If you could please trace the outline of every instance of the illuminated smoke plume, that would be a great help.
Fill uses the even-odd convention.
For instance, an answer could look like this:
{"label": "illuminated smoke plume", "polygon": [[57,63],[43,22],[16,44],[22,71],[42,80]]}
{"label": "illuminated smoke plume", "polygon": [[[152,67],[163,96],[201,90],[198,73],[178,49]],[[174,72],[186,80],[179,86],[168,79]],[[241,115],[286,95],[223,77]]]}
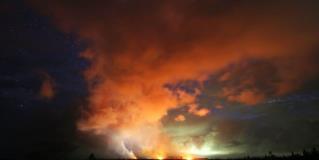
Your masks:
{"label": "illuminated smoke plume", "polygon": [[[318,23],[315,9],[311,3],[300,4],[296,1],[287,6],[284,2],[270,1],[213,1],[197,0],[167,1],[134,1],[117,0],[113,1],[79,1],[75,2],[67,1],[31,2],[35,7],[51,16],[56,24],[63,30],[67,32],[74,32],[89,42],[89,47],[81,54],[91,62],[91,66],[84,72],[90,91],[88,110],[83,111],[83,115],[78,123],[79,130],[105,136],[117,146],[115,150],[125,157],[134,157],[133,152],[141,156],[153,157],[159,154],[176,154],[171,143],[169,136],[162,132],[160,120],[169,110],[186,106],[189,113],[199,116],[205,116],[209,114],[209,109],[197,103],[196,98],[200,93],[205,81],[214,73],[230,65],[251,59],[264,60],[270,65],[277,73],[267,75],[263,81],[271,81],[273,92],[265,93],[261,90],[255,88],[254,83],[249,84],[249,88],[241,88],[234,91],[232,87],[236,83],[231,83],[231,79],[235,73],[230,70],[229,76],[225,75],[219,79],[225,82],[225,88],[220,95],[228,100],[253,105],[263,100],[270,94],[283,94],[290,91],[307,79],[316,74],[312,67],[319,67],[312,61],[314,45],[318,44]],[[196,81],[202,85],[196,89],[196,93],[190,93],[180,89],[172,90],[164,86],[188,80]],[[259,76],[247,68],[236,72],[236,74],[246,73],[250,76],[244,81],[238,81],[237,84],[245,87],[244,83],[254,80]],[[114,134],[105,134],[111,130]],[[179,116],[178,121],[184,121]],[[274,82],[273,76],[277,78]]]}

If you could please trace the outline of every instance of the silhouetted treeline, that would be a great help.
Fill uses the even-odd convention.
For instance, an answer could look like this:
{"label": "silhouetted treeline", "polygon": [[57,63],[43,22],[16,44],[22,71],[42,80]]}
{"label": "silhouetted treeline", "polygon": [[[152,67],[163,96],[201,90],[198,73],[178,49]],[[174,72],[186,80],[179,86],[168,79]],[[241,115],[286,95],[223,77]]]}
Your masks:
{"label": "silhouetted treeline", "polygon": [[276,155],[271,152],[270,152],[266,155],[262,157],[249,157],[249,156],[242,158],[237,158],[219,159],[213,159],[216,160],[319,160],[319,154],[317,149],[315,148],[311,148],[313,149],[306,151],[308,150],[303,150],[302,153],[297,153],[293,152],[289,155]]}
{"label": "silhouetted treeline", "polygon": [[[315,148],[310,149],[312,150],[304,150],[301,152],[291,152],[290,154],[282,155],[278,155],[274,154],[271,152],[267,153],[265,156],[255,157],[250,157],[250,156],[238,158],[216,158],[211,160],[319,160],[319,153],[317,149]],[[21,158],[24,160],[43,160],[50,159],[50,160],[53,158],[46,158],[51,156],[47,155],[45,155],[37,153],[37,154],[34,153],[25,158]],[[98,158],[97,159],[93,153],[92,153],[84,160],[103,160],[105,159]],[[16,160],[13,158],[1,158],[0,156],[0,160]],[[192,160],[208,160],[208,158],[195,158]],[[56,160],[64,160],[64,158],[56,158]],[[171,159],[181,159],[179,158],[168,158]],[[71,159],[66,159],[69,160]]]}
{"label": "silhouetted treeline", "polygon": [[[267,153],[265,156],[259,157],[250,157],[250,156],[239,158],[230,158],[212,159],[213,160],[319,160],[319,154],[317,149],[315,148],[310,149],[312,150],[304,150],[300,153],[297,153],[293,152],[287,155],[278,155],[274,154],[271,152]],[[101,159],[95,158],[94,154],[90,154],[90,156],[85,160],[103,160]],[[195,158],[192,160],[208,160],[208,158]],[[171,159],[180,159],[178,158],[168,158]]]}

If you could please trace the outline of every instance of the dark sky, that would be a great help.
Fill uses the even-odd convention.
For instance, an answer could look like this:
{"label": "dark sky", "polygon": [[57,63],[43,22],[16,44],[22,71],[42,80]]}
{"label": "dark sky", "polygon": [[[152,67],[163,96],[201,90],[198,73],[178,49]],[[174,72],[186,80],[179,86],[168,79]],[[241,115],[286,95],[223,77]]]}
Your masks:
{"label": "dark sky", "polygon": [[[63,33],[54,27],[51,23],[49,18],[37,14],[24,3],[20,1],[1,1],[0,5],[1,33],[0,42],[1,40],[0,70],[1,74],[0,81],[1,90],[0,91],[1,106],[0,110],[1,136],[1,145],[0,154],[2,157],[13,156],[22,156],[37,152],[51,155],[68,153],[76,148],[75,141],[76,137],[75,118],[78,113],[78,106],[85,101],[84,98],[87,94],[86,85],[81,75],[81,70],[89,64],[79,57],[79,53],[84,47],[73,35]],[[44,73],[51,76],[55,83],[56,95],[50,100],[41,97],[40,91]]]}
{"label": "dark sky", "polygon": [[150,157],[189,154],[204,157],[250,155],[263,155],[269,151],[277,153],[287,153],[319,146],[319,29],[319,4],[315,1],[166,1],[56,1],[8,1],[0,1],[0,127],[0,159],[8,157],[17,158],[35,157],[55,159],[69,157],[86,157],[92,152],[101,157],[131,157],[135,156]]}

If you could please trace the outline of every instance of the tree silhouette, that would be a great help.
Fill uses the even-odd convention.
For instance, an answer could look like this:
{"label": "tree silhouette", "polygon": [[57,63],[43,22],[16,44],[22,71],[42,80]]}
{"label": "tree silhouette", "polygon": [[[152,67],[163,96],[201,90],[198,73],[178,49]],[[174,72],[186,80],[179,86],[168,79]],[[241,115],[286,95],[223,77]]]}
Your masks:
{"label": "tree silhouette", "polygon": [[95,156],[92,152],[89,156],[88,160],[96,160]]}

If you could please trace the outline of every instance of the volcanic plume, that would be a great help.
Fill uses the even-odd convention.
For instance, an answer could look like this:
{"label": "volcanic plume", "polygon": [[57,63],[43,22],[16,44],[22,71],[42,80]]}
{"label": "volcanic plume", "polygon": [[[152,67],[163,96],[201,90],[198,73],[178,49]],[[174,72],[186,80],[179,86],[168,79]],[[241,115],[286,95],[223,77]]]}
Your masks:
{"label": "volcanic plume", "polygon": [[[82,39],[88,42],[88,47],[81,55],[90,62],[90,67],[83,72],[88,84],[90,92],[88,109],[83,110],[83,115],[78,122],[78,130],[104,136],[107,144],[121,156],[134,158],[135,156],[152,157],[159,155],[175,155],[179,152],[171,141],[169,135],[163,132],[161,120],[169,110],[186,107],[189,114],[196,116],[213,116],[209,109],[212,106],[201,106],[197,101],[197,97],[201,95],[202,88],[211,75],[221,71],[226,72],[219,77],[223,85],[223,89],[219,95],[229,101],[253,105],[272,95],[282,95],[296,88],[306,80],[314,76],[317,71],[312,69],[319,66],[314,60],[314,46],[318,44],[318,30],[319,24],[316,17],[316,10],[311,3],[300,4],[297,0],[286,6],[282,1],[266,1],[261,3],[242,1],[207,1],[203,0],[145,1],[141,0],[135,1],[116,0],[114,1],[80,1],[74,2],[68,1],[32,2],[33,5],[44,13],[52,17],[54,21],[63,31],[75,33]],[[180,87],[171,87],[187,81],[194,81],[199,84],[190,91]],[[180,121],[188,121],[181,113],[175,120]],[[267,90],[255,86],[259,83],[267,84]],[[247,61],[261,61],[263,65],[256,65]],[[259,72],[270,69],[274,72]],[[236,68],[228,67],[235,63]]]}

